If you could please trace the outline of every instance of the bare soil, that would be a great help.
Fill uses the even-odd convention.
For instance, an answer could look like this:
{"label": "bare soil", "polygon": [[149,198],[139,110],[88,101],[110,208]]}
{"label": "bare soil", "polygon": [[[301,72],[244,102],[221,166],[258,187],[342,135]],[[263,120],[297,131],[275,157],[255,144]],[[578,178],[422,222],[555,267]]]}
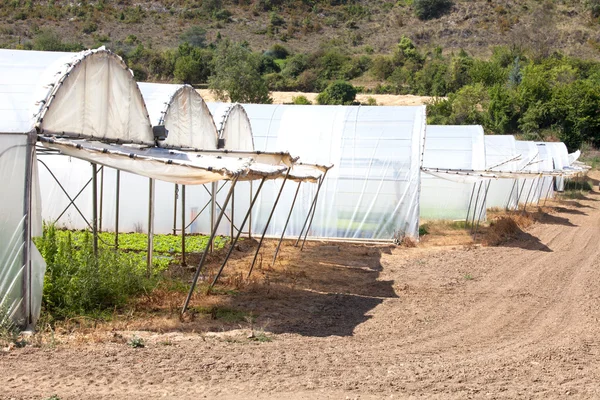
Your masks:
{"label": "bare soil", "polygon": [[[600,398],[600,201],[600,192],[595,191],[580,198],[563,202],[558,209],[494,248],[470,244],[438,247],[425,243],[413,248],[308,242],[303,252],[286,242],[282,258],[271,268],[270,263],[275,244],[270,241],[249,285],[235,277],[246,272],[255,244],[248,240],[237,250],[226,280],[228,287],[240,286],[234,292],[193,297],[193,310],[183,321],[176,317],[184,292],[172,298],[148,298],[139,308],[157,306],[152,318],[120,318],[118,323],[95,329],[79,328],[57,333],[51,342],[47,335],[36,346],[0,351],[0,398],[37,399],[58,395],[62,399],[152,399],[157,398],[286,399],[364,399],[399,398],[458,399],[475,398],[508,399]],[[245,311],[245,317],[237,321],[220,321],[198,311],[210,300],[219,307]],[[133,348],[125,342],[135,334],[145,340],[145,348]],[[205,280],[209,280],[218,264],[218,255],[212,258]]]}

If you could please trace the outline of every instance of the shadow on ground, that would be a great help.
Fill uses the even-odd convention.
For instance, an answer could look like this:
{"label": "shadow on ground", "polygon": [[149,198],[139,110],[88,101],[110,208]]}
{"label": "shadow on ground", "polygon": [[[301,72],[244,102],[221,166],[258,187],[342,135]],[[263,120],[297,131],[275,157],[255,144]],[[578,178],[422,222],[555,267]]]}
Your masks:
{"label": "shadow on ground", "polygon": [[[219,250],[209,257],[207,266],[200,275],[200,281],[190,304],[192,310],[179,320],[178,313],[196,268],[174,267],[176,281],[185,283],[179,292],[174,295],[172,290],[163,292],[169,299],[154,298],[142,306],[156,313],[164,312],[162,325],[157,321],[136,325],[138,329],[149,330],[194,332],[209,331],[223,332],[251,326],[273,333],[292,333],[308,336],[351,336],[357,326],[371,318],[369,312],[388,298],[397,297],[393,287],[393,281],[378,280],[382,270],[381,257],[384,253],[390,253],[393,246],[379,246],[359,244],[307,242],[303,252],[293,245],[293,241],[283,242],[276,265],[271,265],[274,252],[277,242],[269,240],[264,243],[250,280],[246,278],[257,245],[255,240],[245,240],[234,252],[219,282],[211,294],[206,295],[206,289],[219,268],[227,249]],[[190,255],[187,260],[189,265],[197,265],[199,255]]]}

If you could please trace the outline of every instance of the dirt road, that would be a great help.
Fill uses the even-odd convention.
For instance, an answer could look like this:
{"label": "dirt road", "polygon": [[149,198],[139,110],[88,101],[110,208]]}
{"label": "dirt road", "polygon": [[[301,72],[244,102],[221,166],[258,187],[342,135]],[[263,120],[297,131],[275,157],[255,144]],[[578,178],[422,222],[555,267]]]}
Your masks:
{"label": "dirt road", "polygon": [[[100,399],[209,398],[232,399],[377,399],[381,398],[476,399],[526,399],[600,398],[600,193],[594,192],[582,199],[572,200],[511,242],[500,247],[359,249],[356,254],[340,254],[345,261],[319,267],[336,269],[339,280],[313,280],[311,289],[303,287],[301,274],[297,286],[253,297],[240,297],[235,301],[257,311],[259,317],[255,323],[272,340],[263,342],[246,339],[247,324],[240,324],[242,330],[200,334],[175,330],[162,333],[138,333],[146,338],[147,346],[138,350],[118,342],[29,347],[0,353],[0,398],[46,398],[56,393],[62,399]],[[318,257],[341,249],[313,244],[302,257]],[[307,266],[304,274],[318,277],[319,268]]]}

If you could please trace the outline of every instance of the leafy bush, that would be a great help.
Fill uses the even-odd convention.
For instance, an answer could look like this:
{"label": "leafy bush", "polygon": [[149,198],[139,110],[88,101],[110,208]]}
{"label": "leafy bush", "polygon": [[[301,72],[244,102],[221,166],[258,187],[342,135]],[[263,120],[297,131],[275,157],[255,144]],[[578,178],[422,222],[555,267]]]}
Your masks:
{"label": "leafy bush", "polygon": [[227,40],[220,42],[215,52],[213,63],[213,69],[214,73],[209,77],[209,86],[221,101],[228,99],[232,102],[255,103],[272,103],[267,85],[264,79],[260,74],[261,60],[263,56],[251,52],[247,47],[239,43],[233,43]]}
{"label": "leafy bush", "polygon": [[273,44],[270,49],[265,52],[264,55],[270,57],[274,59],[286,59],[290,54],[290,52],[283,46],[279,44]]}
{"label": "leafy bush", "polygon": [[448,11],[452,5],[452,0],[413,0],[413,6],[415,10],[415,13],[420,20],[426,20],[439,17]]}
{"label": "leafy bush", "polygon": [[294,96],[292,99],[292,103],[296,105],[312,105],[312,102],[305,96],[302,95],[298,96]]}
{"label": "leafy bush", "polygon": [[194,47],[204,48],[206,45],[206,30],[199,26],[193,26],[184,32],[180,37],[182,43],[187,43]]}
{"label": "leafy bush", "polygon": [[344,81],[337,81],[332,83],[322,92],[317,97],[317,103],[323,105],[349,105],[353,103],[356,97],[357,91],[353,85]]}
{"label": "leafy bush", "polygon": [[99,249],[97,256],[94,256],[91,233],[86,233],[81,241],[75,242],[71,234],[57,236],[57,230],[53,225],[45,226],[42,238],[36,239],[36,244],[48,265],[44,281],[43,308],[55,318],[63,318],[79,314],[94,314],[125,305],[131,297],[147,291],[155,284],[156,277],[155,270],[149,277],[145,262],[145,254],[122,252],[117,252],[105,247]]}

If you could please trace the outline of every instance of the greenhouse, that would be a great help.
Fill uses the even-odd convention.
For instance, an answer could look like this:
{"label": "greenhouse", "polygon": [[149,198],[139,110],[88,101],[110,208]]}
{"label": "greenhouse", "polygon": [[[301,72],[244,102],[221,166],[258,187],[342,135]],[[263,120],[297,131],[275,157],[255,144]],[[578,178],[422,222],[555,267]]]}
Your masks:
{"label": "greenhouse", "polygon": [[[305,162],[321,165],[333,164],[337,166],[328,173],[318,196],[319,202],[309,236],[327,238],[391,241],[400,239],[405,236],[418,238],[420,169],[422,149],[425,131],[425,106],[408,107],[314,106],[280,105],[243,105],[251,121],[255,148],[264,151],[292,150]],[[293,193],[286,193],[280,201],[287,206],[277,210],[268,233],[272,235],[280,235],[287,218],[285,211],[293,201]],[[299,201],[298,213],[293,214],[287,232],[292,235],[300,233],[308,206],[306,201]],[[300,189],[299,198],[314,199],[314,187],[305,186]],[[277,192],[277,185],[265,187],[263,196],[273,198]],[[258,208],[257,219],[262,219],[266,211]]]}
{"label": "greenhouse", "polygon": [[[471,171],[484,171],[486,166],[483,127],[478,125],[470,126],[446,126],[428,125],[423,158],[423,168],[441,168]],[[421,177],[420,216],[424,219],[437,219],[464,220],[467,216],[472,199],[472,190],[474,183],[447,179],[425,173]]]}

